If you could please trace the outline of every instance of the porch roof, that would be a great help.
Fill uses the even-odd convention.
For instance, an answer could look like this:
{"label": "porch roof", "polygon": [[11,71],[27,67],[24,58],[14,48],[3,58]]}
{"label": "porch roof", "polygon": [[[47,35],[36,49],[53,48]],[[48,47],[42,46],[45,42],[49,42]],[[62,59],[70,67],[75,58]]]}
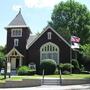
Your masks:
{"label": "porch roof", "polygon": [[17,56],[24,57],[16,48],[12,48],[9,52],[10,53],[8,53],[4,56],[8,57],[13,56]]}

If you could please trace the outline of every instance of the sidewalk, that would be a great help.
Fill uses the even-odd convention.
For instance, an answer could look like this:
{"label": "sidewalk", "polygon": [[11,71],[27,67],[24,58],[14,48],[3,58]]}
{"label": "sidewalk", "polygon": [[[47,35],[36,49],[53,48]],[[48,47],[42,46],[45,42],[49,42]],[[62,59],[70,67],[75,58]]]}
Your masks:
{"label": "sidewalk", "polygon": [[82,85],[76,85],[62,86],[58,86],[54,85],[48,86],[44,85],[42,86],[34,87],[20,88],[5,88],[7,89],[4,88],[0,89],[1,90],[90,90],[90,84],[84,84]]}

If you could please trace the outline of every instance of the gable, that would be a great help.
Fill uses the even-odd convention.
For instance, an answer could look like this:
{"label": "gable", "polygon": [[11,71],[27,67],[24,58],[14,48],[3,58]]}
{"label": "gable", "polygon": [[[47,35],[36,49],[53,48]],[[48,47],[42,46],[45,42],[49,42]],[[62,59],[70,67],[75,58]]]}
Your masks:
{"label": "gable", "polygon": [[37,37],[30,43],[28,45],[27,49],[29,49],[36,41],[42,37],[47,38],[47,35],[46,37],[45,33],[50,32],[51,32],[55,35],[61,40],[68,46],[70,47],[70,44],[61,36],[50,26],[47,26],[41,33],[38,37]]}
{"label": "gable", "polygon": [[14,49],[10,50],[8,54],[6,54],[6,57],[11,56],[17,56],[15,55],[23,57],[23,56],[16,48],[12,48]]}

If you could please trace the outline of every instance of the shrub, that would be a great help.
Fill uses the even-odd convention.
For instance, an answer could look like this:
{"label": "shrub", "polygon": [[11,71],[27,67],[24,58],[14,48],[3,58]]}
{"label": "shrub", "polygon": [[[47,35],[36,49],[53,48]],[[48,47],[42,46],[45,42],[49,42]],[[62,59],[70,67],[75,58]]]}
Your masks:
{"label": "shrub", "polygon": [[54,74],[55,70],[56,70],[56,66],[57,66],[55,61],[51,59],[45,59],[43,60],[42,60],[40,65],[41,71],[41,73],[44,68],[45,75],[46,74]]}
{"label": "shrub", "polygon": [[79,69],[79,64],[77,60],[76,59],[72,59],[72,66],[73,64],[75,69]]}
{"label": "shrub", "polygon": [[90,72],[88,71],[81,71],[80,74],[90,74]]}
{"label": "shrub", "polygon": [[62,74],[67,75],[72,74],[70,72],[65,70],[65,72],[64,70]]}
{"label": "shrub", "polygon": [[3,69],[5,66],[5,59],[0,57],[0,71],[2,67]]}
{"label": "shrub", "polygon": [[83,64],[85,68],[86,71],[90,71],[90,57],[85,55],[82,56],[82,60],[81,64]]}
{"label": "shrub", "polygon": [[80,73],[80,70],[78,61],[75,59],[72,60],[72,65],[75,67],[71,70],[73,70],[73,73]]}
{"label": "shrub", "polygon": [[75,68],[74,67],[72,64],[68,63],[63,63],[65,64],[61,64],[58,66],[62,69],[61,70],[65,71],[65,70],[69,71],[71,68]]}
{"label": "shrub", "polygon": [[35,70],[33,69],[31,69],[27,66],[22,66],[18,69],[18,73],[17,71],[18,75],[34,75],[35,74]]}
{"label": "shrub", "polygon": [[56,75],[58,75],[60,72],[57,67],[54,73]]}
{"label": "shrub", "polygon": [[80,71],[82,72],[86,70],[85,69],[84,65],[81,65]]}

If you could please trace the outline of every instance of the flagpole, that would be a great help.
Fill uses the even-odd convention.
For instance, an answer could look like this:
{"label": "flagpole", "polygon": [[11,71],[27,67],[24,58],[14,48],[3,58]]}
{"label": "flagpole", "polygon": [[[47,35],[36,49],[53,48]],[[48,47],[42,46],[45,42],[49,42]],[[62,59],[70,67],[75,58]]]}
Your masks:
{"label": "flagpole", "polygon": [[76,61],[77,59],[77,51],[76,49],[75,53]]}
{"label": "flagpole", "polygon": [[[70,41],[70,62],[72,65],[72,51],[71,44],[72,46],[71,38]],[[72,66],[70,69],[71,75],[72,73]]]}

